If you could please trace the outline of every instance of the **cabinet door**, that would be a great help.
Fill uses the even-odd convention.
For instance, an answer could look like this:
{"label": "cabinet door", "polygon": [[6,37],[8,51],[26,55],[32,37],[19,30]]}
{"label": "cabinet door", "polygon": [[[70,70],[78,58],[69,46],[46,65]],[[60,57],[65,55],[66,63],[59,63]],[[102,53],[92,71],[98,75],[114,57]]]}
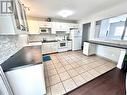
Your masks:
{"label": "cabinet door", "polygon": [[46,48],[44,44],[42,44],[42,54],[46,54],[46,49],[45,51]]}
{"label": "cabinet door", "polygon": [[52,50],[51,52],[53,52],[51,53],[57,52],[57,42],[53,42],[51,46]]}
{"label": "cabinet door", "polygon": [[27,32],[28,30],[29,32],[27,19],[26,15],[25,6],[23,4],[22,7],[23,16],[24,28],[26,30],[22,30]]}
{"label": "cabinet door", "polygon": [[28,31],[28,27],[27,23],[26,14],[24,7],[24,4],[23,6],[19,0],[15,0],[15,14],[14,12],[15,17],[14,15],[16,21],[17,27],[17,28],[21,30],[20,33],[23,33]]}
{"label": "cabinet door", "polygon": [[54,34],[56,34],[56,29],[55,31],[56,25],[55,24],[57,23],[53,22],[52,23],[52,29],[51,33]]}
{"label": "cabinet door", "polygon": [[18,9],[16,7],[16,3],[15,6],[14,17],[16,25],[16,28],[20,30],[21,30],[20,22],[18,13]]}
{"label": "cabinet door", "polygon": [[29,34],[40,34],[39,29],[38,21],[30,20],[28,20],[29,32]]}
{"label": "cabinet door", "polygon": [[68,50],[72,50],[72,41],[68,41]]}
{"label": "cabinet door", "polygon": [[55,42],[52,42],[47,44],[48,46],[47,45],[48,53],[52,53],[56,52],[56,46]]}
{"label": "cabinet door", "polygon": [[7,79],[0,65],[0,95],[13,95],[12,91],[9,84]]}
{"label": "cabinet door", "polygon": [[53,42],[49,43],[43,43],[42,46],[42,50],[43,54],[45,54],[57,52],[57,42]]}
{"label": "cabinet door", "polygon": [[52,31],[53,29],[52,34],[56,34],[55,30],[56,31],[64,31],[68,32],[69,30],[68,23],[55,22],[52,24]]}
{"label": "cabinet door", "polygon": [[25,30],[25,25],[24,18],[23,14],[22,7],[21,3],[17,0],[15,0],[16,5],[17,13],[19,20],[20,24],[20,28],[21,30]]}
{"label": "cabinet door", "polygon": [[85,55],[89,55],[89,48],[90,44],[86,42],[84,42],[83,48],[83,52]]}
{"label": "cabinet door", "polygon": [[10,84],[14,93],[14,95],[44,95],[46,94],[45,85],[44,71],[43,64],[37,64],[39,65],[29,66],[25,68],[20,69],[16,69],[11,71],[6,72],[6,77],[7,75]]}
{"label": "cabinet door", "polygon": [[45,43],[43,43],[42,46],[42,54],[46,54],[47,50],[46,51],[47,48]]}
{"label": "cabinet door", "polygon": [[0,95],[9,95],[9,93],[7,89],[3,80],[2,76],[0,74]]}
{"label": "cabinet door", "polygon": [[40,21],[38,21],[39,27],[50,28],[52,28],[52,22]]}
{"label": "cabinet door", "polygon": [[78,24],[71,23],[70,25],[69,23],[69,28],[78,28]]}
{"label": "cabinet door", "polygon": [[50,43],[43,43],[43,50],[42,50],[44,54],[47,54],[51,52],[51,47]]}

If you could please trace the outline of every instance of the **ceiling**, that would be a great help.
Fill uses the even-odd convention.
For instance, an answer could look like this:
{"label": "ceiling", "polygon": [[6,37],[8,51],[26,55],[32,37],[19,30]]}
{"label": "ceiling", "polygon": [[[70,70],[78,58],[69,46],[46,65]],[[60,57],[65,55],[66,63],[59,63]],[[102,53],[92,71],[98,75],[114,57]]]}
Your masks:
{"label": "ceiling", "polygon": [[51,17],[56,18],[63,19],[63,18],[58,15],[57,13],[62,10],[64,9],[69,10],[75,11],[74,12],[74,14],[66,18],[65,19],[70,20],[80,20],[95,13],[99,12],[106,9],[121,3],[125,2],[127,0],[21,0],[22,3],[26,5],[25,6],[30,8],[30,12],[29,10],[28,15],[35,17]]}

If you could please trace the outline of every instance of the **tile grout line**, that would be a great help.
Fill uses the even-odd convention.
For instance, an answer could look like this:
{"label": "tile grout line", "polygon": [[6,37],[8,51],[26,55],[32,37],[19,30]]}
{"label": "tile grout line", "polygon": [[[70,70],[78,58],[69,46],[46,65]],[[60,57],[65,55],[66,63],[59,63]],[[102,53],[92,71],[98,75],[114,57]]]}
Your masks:
{"label": "tile grout line", "polygon": [[[66,72],[68,73],[68,75],[71,77],[69,79],[63,80],[66,81],[66,80],[72,79],[76,86],[79,86],[76,83],[70,75],[67,70],[64,68]],[[67,94],[66,88],[65,90]],[[63,81],[62,81],[62,84],[63,84]],[[67,61],[64,57],[65,60]],[[63,86],[65,86],[63,85]],[[70,92],[68,91],[68,92]],[[64,66],[63,67],[64,67]],[[72,67],[73,68],[73,67]],[[78,76],[78,75],[77,75]],[[65,87],[64,87],[65,88]],[[74,88],[75,89],[75,88]]]}
{"label": "tile grout line", "polygon": [[[73,69],[74,70],[76,69],[71,64],[73,64],[68,61],[67,58],[65,57],[66,54],[63,53],[61,53],[63,56],[62,58],[61,57],[59,58],[59,56],[61,56],[61,55],[58,55],[58,56],[55,55],[55,57],[57,57],[57,60],[59,60],[60,63],[62,66],[61,67],[63,67],[65,70],[64,72],[61,73],[67,72],[67,74],[69,75],[70,79],[72,79],[73,81],[76,84],[76,86],[78,86],[75,81],[73,80],[73,78],[77,76],[80,75],[84,80],[87,80],[83,78],[81,75],[82,73],[88,72],[89,74],[94,77],[92,74],[89,73],[88,71],[89,71],[89,70],[86,70],[85,72],[79,73],[79,72],[77,72],[79,74],[73,77],[71,77],[70,74],[68,73],[68,71]],[[67,71],[64,66],[67,66],[62,64],[62,62],[60,61],[60,58],[62,59],[63,58],[65,60],[65,62],[69,63],[67,65],[69,64],[72,67],[72,69],[69,69]],[[57,73],[57,74],[58,75],[61,81],[59,83],[61,82],[64,88],[65,92],[67,92],[63,84],[63,81],[61,79],[59,75],[60,73],[58,73],[58,71],[57,71],[56,67],[54,66],[55,69]],[[94,70],[100,74],[98,71],[95,70],[96,67],[98,67],[97,66],[93,68],[90,67],[91,69],[90,70]],[[78,62],[79,60],[84,60],[77,57],[78,58],[78,61],[73,61],[73,62]],[[70,61],[72,58],[70,56],[68,56]],[[83,67],[81,67],[82,65],[78,67],[81,67],[82,69],[85,69]],[[99,67],[106,64],[99,65]],[[96,61],[93,62],[96,62],[99,61],[96,59]],[[87,64],[83,64],[89,67]],[[53,65],[54,65],[54,62],[52,61]],[[65,81],[69,79],[63,80]],[[51,88],[51,85],[50,88]],[[68,53],[66,52],[68,54]],[[89,59],[87,58],[89,60]],[[48,77],[49,78],[49,76]],[[80,53],[79,53],[80,54]],[[55,58],[56,59],[56,58]],[[96,78],[96,77],[95,77]],[[58,84],[58,83],[57,83]],[[84,83],[85,84],[85,83]],[[56,84],[55,84],[56,85]]]}
{"label": "tile grout line", "polygon": [[[66,92],[67,92],[65,88],[61,79],[57,70],[56,70],[57,74],[59,77],[63,87],[65,91],[64,95]],[[58,57],[57,59],[59,60]],[[56,69],[56,67],[54,68]],[[54,65],[54,62],[53,63]]]}

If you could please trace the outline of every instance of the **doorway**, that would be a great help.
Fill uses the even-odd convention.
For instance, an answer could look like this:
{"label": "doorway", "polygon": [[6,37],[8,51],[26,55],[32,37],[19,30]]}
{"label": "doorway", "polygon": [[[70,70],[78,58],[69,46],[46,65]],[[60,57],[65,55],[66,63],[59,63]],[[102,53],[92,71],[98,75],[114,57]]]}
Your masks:
{"label": "doorway", "polygon": [[83,24],[83,28],[82,41],[82,51],[83,49],[83,42],[88,41],[89,37],[89,35],[91,23],[85,23],[87,24]]}

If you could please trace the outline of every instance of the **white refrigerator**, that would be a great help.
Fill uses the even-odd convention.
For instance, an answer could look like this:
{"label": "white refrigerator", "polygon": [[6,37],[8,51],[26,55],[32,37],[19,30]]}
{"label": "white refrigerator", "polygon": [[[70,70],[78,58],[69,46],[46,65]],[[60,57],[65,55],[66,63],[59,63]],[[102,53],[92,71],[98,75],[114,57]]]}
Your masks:
{"label": "white refrigerator", "polygon": [[71,29],[70,34],[70,39],[72,39],[72,50],[80,50],[81,49],[82,35],[81,30],[80,32],[78,28],[74,28],[76,29]]}

